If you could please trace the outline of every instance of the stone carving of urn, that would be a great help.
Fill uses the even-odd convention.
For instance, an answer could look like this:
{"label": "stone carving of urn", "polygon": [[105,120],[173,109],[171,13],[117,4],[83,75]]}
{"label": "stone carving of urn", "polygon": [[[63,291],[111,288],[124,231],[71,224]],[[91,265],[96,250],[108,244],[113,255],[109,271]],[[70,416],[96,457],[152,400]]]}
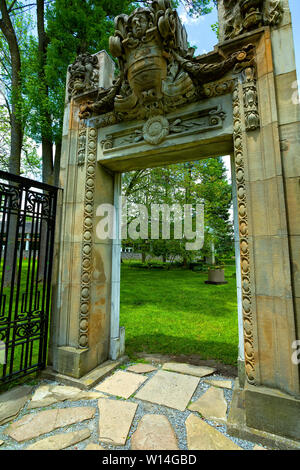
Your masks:
{"label": "stone carving of urn", "polygon": [[157,39],[154,37],[152,41],[143,45],[136,49],[128,52],[128,81],[132,90],[139,100],[144,103],[156,101],[162,98],[162,81],[166,79],[167,75],[167,62],[162,53],[162,49]]}

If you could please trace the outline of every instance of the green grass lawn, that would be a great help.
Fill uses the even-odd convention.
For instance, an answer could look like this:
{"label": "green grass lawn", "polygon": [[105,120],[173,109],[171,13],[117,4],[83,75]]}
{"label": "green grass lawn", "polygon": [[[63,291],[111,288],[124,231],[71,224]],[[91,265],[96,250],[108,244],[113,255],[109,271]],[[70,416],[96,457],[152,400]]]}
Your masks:
{"label": "green grass lawn", "polygon": [[121,274],[121,309],[120,324],[126,328],[126,353],[132,356],[138,352],[169,354],[196,354],[203,359],[214,359],[225,364],[236,365],[238,353],[238,329],[236,279],[232,276],[235,271],[235,266],[225,266],[225,276],[229,283],[221,286],[207,285],[203,282],[207,279],[207,274],[180,269],[164,270],[155,270],[135,268],[123,263]]}

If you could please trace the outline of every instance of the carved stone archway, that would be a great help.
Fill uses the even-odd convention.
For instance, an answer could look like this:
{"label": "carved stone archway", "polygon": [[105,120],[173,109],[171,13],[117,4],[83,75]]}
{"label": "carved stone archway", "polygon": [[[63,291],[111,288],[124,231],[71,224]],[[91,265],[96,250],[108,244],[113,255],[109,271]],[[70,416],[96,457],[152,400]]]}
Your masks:
{"label": "carved stone archway", "polygon": [[116,19],[116,31],[110,42],[111,54],[118,58],[120,73],[114,80],[114,63],[105,50],[93,56],[80,56],[69,69],[65,116],[61,178],[64,194],[57,246],[50,362],[57,373],[80,380],[110,357],[115,359],[122,354],[124,331],[118,327],[119,287],[118,242],[102,241],[96,237],[97,208],[100,204],[117,202],[120,189],[120,174],[125,171],[228,154],[233,155],[235,170],[236,202],[240,256],[242,325],[244,349],[244,357],[228,429],[233,434],[251,438],[255,435],[269,443],[275,434],[277,445],[293,446],[300,436],[299,366],[295,360],[294,346],[300,338],[300,297],[298,272],[300,264],[299,179],[299,105],[293,99],[296,77],[290,14],[288,0],[239,1],[219,0],[220,41],[213,52],[196,58],[188,47],[185,29],[167,0],[154,0],[150,8],[137,10],[129,17],[122,15]]}

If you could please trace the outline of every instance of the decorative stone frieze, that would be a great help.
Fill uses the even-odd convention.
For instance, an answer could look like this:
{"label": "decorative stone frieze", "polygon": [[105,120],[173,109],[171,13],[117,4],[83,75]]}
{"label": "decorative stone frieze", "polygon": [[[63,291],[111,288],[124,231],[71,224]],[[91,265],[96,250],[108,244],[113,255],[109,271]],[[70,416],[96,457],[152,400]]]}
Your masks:
{"label": "decorative stone frieze", "polygon": [[245,355],[245,367],[247,379],[251,384],[256,384],[256,373],[254,351],[254,335],[251,286],[250,272],[251,270],[249,254],[248,210],[248,204],[246,191],[245,178],[244,146],[243,137],[243,118],[241,112],[243,106],[242,99],[242,93],[237,79],[235,85],[233,92],[233,114],[234,144],[235,164],[238,208],[239,226],[240,245],[241,267],[242,300],[243,316],[244,343]]}
{"label": "decorative stone frieze", "polygon": [[78,345],[80,349],[84,349],[88,347],[89,316],[90,306],[90,296],[91,280],[93,269],[93,258],[92,254],[93,250],[93,236],[94,214],[94,201],[95,183],[96,161],[97,137],[97,130],[92,127],[88,129],[88,147],[86,167],[86,175],[85,192],[84,209],[83,232],[82,258],[81,279],[81,293],[79,319],[79,336]]}
{"label": "decorative stone frieze", "polygon": [[[172,8],[169,0],[155,0],[146,8],[137,8],[130,16],[120,15],[115,20],[116,27],[114,36],[110,38],[110,53],[119,60],[120,73],[114,84],[106,90],[101,89],[96,98],[89,97],[81,104],[80,115],[82,119],[93,116],[101,116],[101,127],[112,125],[123,121],[144,120],[147,128],[149,122],[154,118],[157,126],[161,115],[165,116],[188,104],[196,102],[207,97],[212,93],[225,93],[230,84],[225,84],[225,90],[217,89],[213,90],[205,89],[206,84],[220,79],[241,62],[252,55],[252,49],[248,48],[230,53],[225,57],[221,52],[218,61],[204,62],[201,57],[194,57],[194,49],[189,47],[186,31],[180,20],[176,10]],[[156,126],[151,125],[151,130]]]}
{"label": "decorative stone frieze", "polygon": [[222,28],[224,31],[224,40],[230,39],[263,26],[273,26],[279,24],[282,18],[283,12],[282,4],[281,0],[221,0],[219,6],[223,12],[223,21]]}

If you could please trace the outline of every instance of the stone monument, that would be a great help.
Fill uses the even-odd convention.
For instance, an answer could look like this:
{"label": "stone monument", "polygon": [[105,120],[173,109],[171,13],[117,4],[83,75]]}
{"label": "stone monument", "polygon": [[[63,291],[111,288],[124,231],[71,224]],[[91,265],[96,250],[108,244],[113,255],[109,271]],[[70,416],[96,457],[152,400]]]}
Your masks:
{"label": "stone monument", "polygon": [[96,230],[98,218],[97,208],[101,203],[115,204],[118,219],[121,173],[128,171],[229,154],[232,158],[234,195],[240,337],[239,366],[239,382],[236,386],[234,403],[228,423],[228,431],[235,435],[268,442],[290,440],[296,442],[300,440],[299,364],[295,360],[295,343],[300,340],[300,185],[299,102],[293,98],[297,86],[290,10],[288,0],[218,0],[220,30],[219,42],[211,53],[197,57],[188,44],[186,31],[168,0],[153,0],[149,7],[136,9],[130,16],[120,14],[115,21],[115,34],[110,39],[110,53],[118,62],[119,73],[115,75],[115,64],[107,52],[79,56],[68,70],[60,182],[65,192],[60,206],[62,215],[57,232],[56,268],[53,289],[53,311],[50,354],[51,367],[59,374],[80,379],[110,358],[115,360],[124,353],[124,330],[119,326],[120,240],[98,240]]}

